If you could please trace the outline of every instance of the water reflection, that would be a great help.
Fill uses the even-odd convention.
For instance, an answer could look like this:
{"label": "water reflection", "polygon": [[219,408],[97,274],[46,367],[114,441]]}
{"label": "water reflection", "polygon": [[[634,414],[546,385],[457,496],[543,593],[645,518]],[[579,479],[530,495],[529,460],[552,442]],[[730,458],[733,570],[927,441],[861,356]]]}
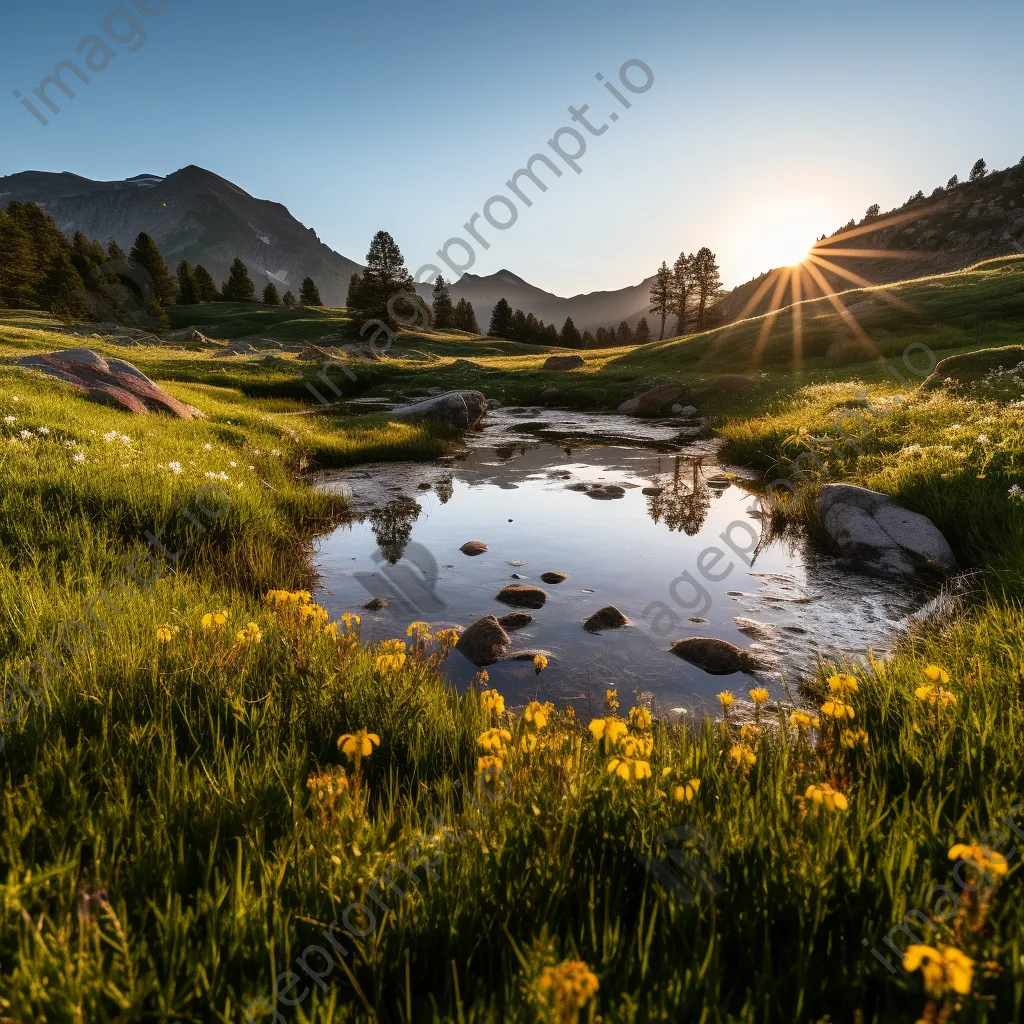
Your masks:
{"label": "water reflection", "polygon": [[674,459],[673,474],[664,478],[656,477],[652,484],[661,489],[660,493],[648,495],[648,513],[655,523],[664,522],[670,531],[683,532],[692,538],[702,529],[710,507],[712,491],[704,484],[702,458],[689,459],[678,457]]}
{"label": "water reflection", "polygon": [[410,497],[403,495],[383,506],[370,510],[368,516],[372,529],[380,550],[388,564],[395,565],[400,561],[410,540],[413,525],[421,513],[420,504]]}

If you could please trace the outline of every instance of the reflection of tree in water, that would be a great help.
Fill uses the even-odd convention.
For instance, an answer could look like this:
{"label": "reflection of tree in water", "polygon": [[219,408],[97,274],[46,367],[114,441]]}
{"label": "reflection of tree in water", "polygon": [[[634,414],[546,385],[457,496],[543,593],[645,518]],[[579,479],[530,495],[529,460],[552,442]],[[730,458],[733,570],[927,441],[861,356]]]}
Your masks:
{"label": "reflection of tree in water", "polygon": [[[673,532],[684,532],[689,536],[694,536],[700,531],[706,519],[710,506],[710,492],[703,481],[701,459],[690,461],[676,457],[672,476],[666,480],[660,479],[654,482],[663,488],[661,494],[648,496],[648,512],[655,523],[663,522]],[[692,468],[692,476],[685,471]]]}
{"label": "reflection of tree in water", "polygon": [[408,496],[401,496],[385,506],[371,511],[369,515],[371,526],[380,549],[389,564],[394,565],[400,561],[409,542],[413,525],[421,511],[419,504]]}
{"label": "reflection of tree in water", "polygon": [[435,484],[435,491],[441,504],[444,505],[452,498],[454,492],[453,477],[450,474],[437,480]]}

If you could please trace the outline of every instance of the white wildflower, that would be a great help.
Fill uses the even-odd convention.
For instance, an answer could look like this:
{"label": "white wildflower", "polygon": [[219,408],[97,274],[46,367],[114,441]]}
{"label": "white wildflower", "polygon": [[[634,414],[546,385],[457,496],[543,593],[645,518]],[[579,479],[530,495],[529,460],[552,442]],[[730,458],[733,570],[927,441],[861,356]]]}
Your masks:
{"label": "white wildflower", "polygon": [[73,457],[72,461],[77,464],[81,464],[86,461],[86,457],[84,453],[78,451]]}
{"label": "white wildflower", "polygon": [[979,434],[977,438],[978,443],[985,444],[989,442],[989,436],[985,434]]}
{"label": "white wildflower", "polygon": [[50,429],[44,426],[40,426],[42,427],[37,428],[37,433],[42,436],[48,436],[50,433]]}
{"label": "white wildflower", "polygon": [[12,415],[9,415],[4,418],[4,423],[8,425],[13,425],[16,421],[16,417]]}
{"label": "white wildflower", "polygon": [[168,470],[175,474],[179,474],[182,472],[182,468],[180,462],[174,461],[169,462],[167,466]]}

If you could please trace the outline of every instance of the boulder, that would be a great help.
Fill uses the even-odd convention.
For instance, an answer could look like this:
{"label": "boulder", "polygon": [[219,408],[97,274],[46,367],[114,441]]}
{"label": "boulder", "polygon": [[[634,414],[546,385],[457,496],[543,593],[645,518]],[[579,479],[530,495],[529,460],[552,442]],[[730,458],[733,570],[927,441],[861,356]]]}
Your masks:
{"label": "boulder", "polygon": [[700,637],[690,637],[677,641],[670,649],[671,653],[710,674],[717,675],[726,675],[738,672],[751,672],[767,667],[757,657],[726,641],[714,638]]}
{"label": "boulder", "polygon": [[546,572],[541,574],[540,578],[542,582],[553,585],[558,584],[567,580],[570,578],[568,574],[557,572]]}
{"label": "boulder", "polygon": [[837,554],[851,562],[854,568],[889,575],[907,575],[922,571],[949,575],[957,569],[956,560],[944,536],[927,517],[903,508],[887,495],[849,484],[828,484],[822,488],[818,502],[823,526]]}
{"label": "boulder", "polygon": [[507,656],[505,660],[527,661],[533,662],[536,656],[540,655],[547,659],[549,663],[553,663],[555,659],[553,655],[550,651],[542,649],[525,649],[523,650],[515,651]]}
{"label": "boulder", "polygon": [[514,607],[521,607],[537,609],[543,606],[547,597],[546,592],[538,587],[522,584],[512,584],[503,588],[497,596],[497,600]]}
{"label": "boulder", "polygon": [[671,407],[683,393],[683,388],[675,383],[660,385],[622,403],[617,410],[620,414],[638,416],[646,416],[657,415],[668,411]]}
{"label": "boulder", "polygon": [[362,607],[367,610],[374,612],[388,608],[388,601],[381,597],[375,597]]}
{"label": "boulder", "polygon": [[486,411],[486,398],[482,392],[471,390],[461,390],[446,393],[394,409],[390,416],[417,421],[430,420],[465,429],[475,428],[483,418]]}
{"label": "boulder", "polygon": [[469,556],[477,556],[487,551],[488,547],[486,543],[474,539],[463,544],[460,549],[463,553]]}
{"label": "boulder", "polygon": [[515,631],[525,627],[534,621],[531,613],[522,611],[516,611],[508,614],[499,618],[497,622],[507,631]]}
{"label": "boulder", "polygon": [[103,357],[88,349],[71,349],[51,353],[22,356],[16,365],[37,370],[68,383],[85,395],[99,402],[136,414],[163,412],[182,419],[206,418],[203,412],[173,398],[130,363],[120,359]]}
{"label": "boulder", "polygon": [[586,491],[588,497],[597,500],[612,500],[624,497],[625,493],[625,489],[617,485],[595,485]]}
{"label": "boulder", "polygon": [[546,370],[561,371],[576,369],[585,365],[585,361],[581,356],[573,354],[561,356],[557,355],[548,357],[544,363],[542,369]]}
{"label": "boulder", "polygon": [[584,628],[589,632],[596,633],[604,630],[624,627],[630,624],[628,619],[617,607],[609,605],[602,608],[590,616],[584,623]]}
{"label": "boulder", "polygon": [[490,615],[479,620],[466,629],[454,647],[473,664],[479,667],[494,664],[505,656],[511,644],[510,638],[494,616]]}

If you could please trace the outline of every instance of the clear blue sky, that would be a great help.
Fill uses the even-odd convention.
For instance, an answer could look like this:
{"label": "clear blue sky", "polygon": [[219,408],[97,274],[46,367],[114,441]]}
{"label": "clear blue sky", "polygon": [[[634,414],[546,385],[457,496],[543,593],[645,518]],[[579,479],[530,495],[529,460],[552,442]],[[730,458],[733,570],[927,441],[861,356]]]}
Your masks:
{"label": "clear blue sky", "polygon": [[[50,88],[62,109],[45,128],[10,94],[17,89],[30,99],[39,82],[89,34],[102,35],[113,0],[53,0],[5,10],[4,100],[0,104],[0,175],[26,169],[69,170],[94,178],[122,178],[145,172],[165,174],[190,163],[206,166],[259,197],[282,202],[330,246],[360,261],[376,229],[390,229],[414,270],[463,225],[533,152],[544,151],[556,128],[572,124],[567,106],[589,104],[596,128],[616,109],[622,117],[589,143],[578,176],[569,170],[505,233],[489,229],[493,248],[480,255],[473,272],[489,273],[504,267],[559,294],[619,287],[642,280],[663,260],[706,244],[717,251],[728,286],[800,256],[807,243],[878,201],[884,210],[967,171],[979,155],[1001,168],[1024,156],[1022,43],[1024,8],[1010,0],[863,0],[857,3],[645,0],[559,4],[550,1],[350,4],[330,0],[169,0],[161,13],[138,18],[148,38],[132,53],[133,30],[122,18],[111,23],[125,43],[106,40],[117,56],[84,87],[67,74],[78,96],[70,102]],[[626,110],[594,79],[598,71],[614,82],[624,61],[636,58],[651,66],[655,84]],[[155,10],[163,0],[135,0]]]}

